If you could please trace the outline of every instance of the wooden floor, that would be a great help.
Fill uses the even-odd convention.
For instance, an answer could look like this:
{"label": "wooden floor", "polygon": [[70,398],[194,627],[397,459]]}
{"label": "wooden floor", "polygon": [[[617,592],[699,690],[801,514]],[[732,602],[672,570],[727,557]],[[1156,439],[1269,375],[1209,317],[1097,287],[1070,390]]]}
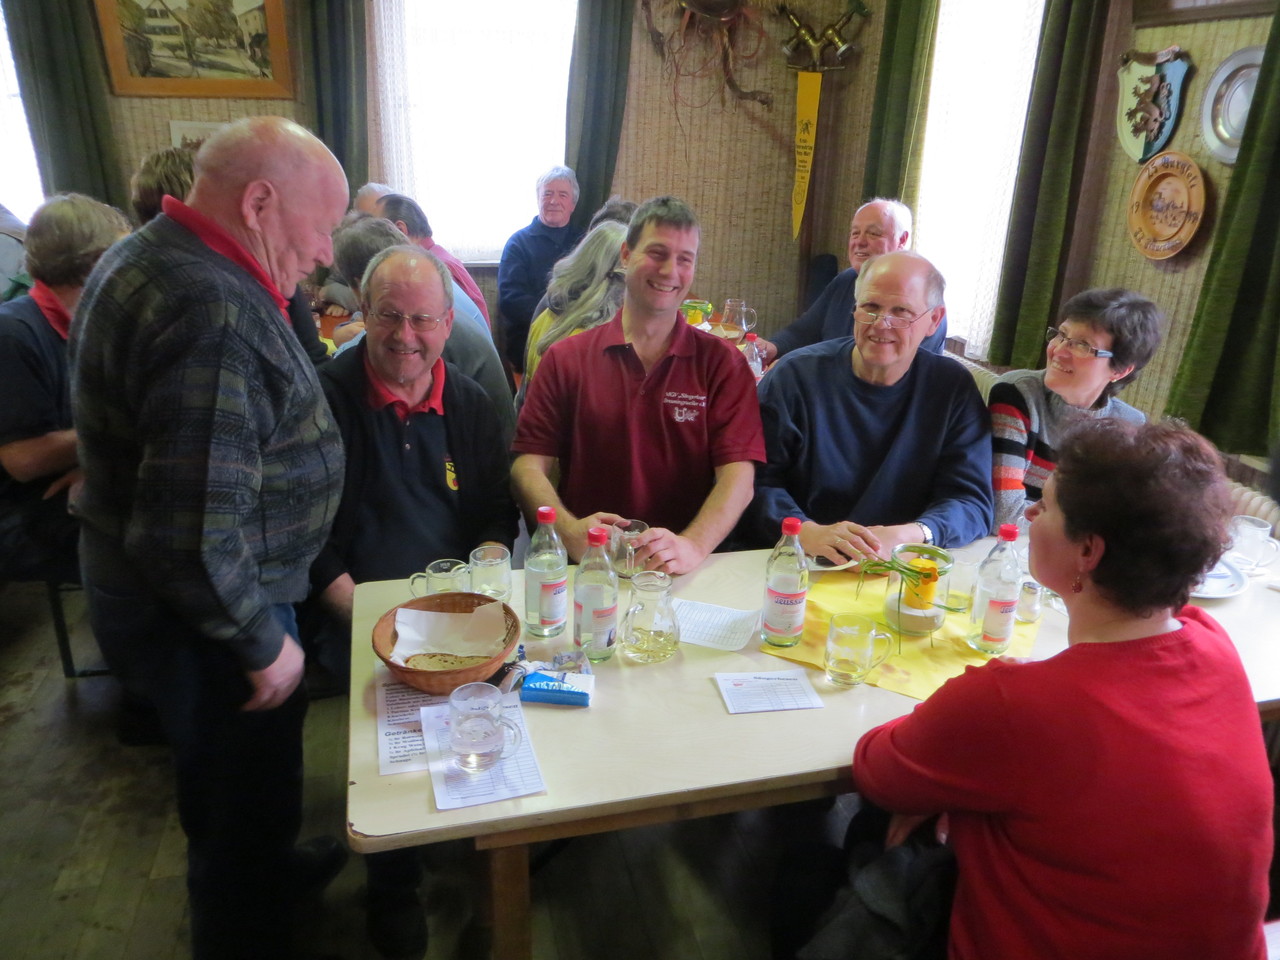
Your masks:
{"label": "wooden floor", "polygon": [[[9,960],[120,958],[139,960],[187,956],[184,841],[176,816],[165,748],[120,746],[114,728],[118,686],[110,677],[63,680],[42,585],[10,585],[0,590],[0,937],[0,955]],[[772,868],[796,836],[838,835],[853,803],[847,798],[833,810],[789,807],[574,839],[538,870],[533,879],[535,957],[551,960],[730,960],[764,960],[769,956],[768,921]],[[478,858],[464,841],[424,848],[428,879],[424,889],[432,959],[484,957],[488,940],[476,906]],[[344,834],[347,700],[337,698],[312,703],[306,734],[306,833]],[[304,920],[308,945],[319,955],[361,960],[378,957],[364,937],[363,862],[356,856]],[[78,666],[98,663],[79,594],[67,599]]]}

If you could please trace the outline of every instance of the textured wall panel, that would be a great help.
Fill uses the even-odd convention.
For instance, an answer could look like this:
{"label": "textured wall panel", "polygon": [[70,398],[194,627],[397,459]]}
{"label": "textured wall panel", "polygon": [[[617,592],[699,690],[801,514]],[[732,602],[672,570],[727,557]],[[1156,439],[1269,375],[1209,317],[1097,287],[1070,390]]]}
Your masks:
{"label": "textured wall panel", "polygon": [[[633,31],[627,107],[613,191],[637,202],[658,194],[673,194],[690,202],[703,224],[695,293],[720,305],[727,296],[743,297],[758,310],[763,335],[790,322],[797,314],[799,285],[805,273],[801,245],[791,239],[791,194],[794,164],[795,80],[777,47],[790,34],[789,25],[758,8],[768,39],[755,60],[742,67],[737,78],[745,89],[764,89],[775,95],[772,111],[752,102],[721,102],[715,77],[677,78],[659,58],[648,38],[643,10],[637,9]],[[837,253],[843,267],[848,220],[858,200],[881,26],[878,10],[859,37],[863,50],[846,70],[828,72],[824,79],[814,171],[808,200],[814,252]],[[842,0],[820,0],[794,6],[816,32],[838,18],[844,7]],[[653,0],[658,24],[668,34],[676,22],[664,0]],[[709,53],[702,47],[689,52],[687,63],[701,63]]]}
{"label": "textured wall panel", "polygon": [[1135,30],[1133,46],[1144,51],[1159,50],[1176,43],[1189,52],[1194,68],[1184,89],[1184,105],[1178,127],[1166,147],[1189,155],[1202,169],[1207,183],[1206,218],[1187,250],[1167,261],[1149,261],[1139,253],[1128,238],[1126,216],[1128,199],[1140,167],[1123,153],[1113,131],[1109,133],[1112,145],[1104,190],[1103,213],[1094,234],[1076,237],[1076,243],[1091,252],[1092,268],[1088,279],[1091,286],[1126,286],[1146,294],[1164,310],[1170,322],[1163,345],[1137,382],[1126,389],[1122,398],[1156,417],[1163,412],[1176,368],[1186,342],[1233,167],[1213,158],[1201,135],[1201,103],[1207,85],[1219,63],[1238,48],[1265,44],[1270,27],[1270,17],[1213,21]]}
{"label": "textured wall panel", "polygon": [[171,146],[169,121],[226,122],[248,116],[275,115],[287,117],[305,123],[300,104],[295,100],[184,98],[162,97],[124,97],[110,96],[108,106],[113,127],[117,134],[126,181],[149,153]]}

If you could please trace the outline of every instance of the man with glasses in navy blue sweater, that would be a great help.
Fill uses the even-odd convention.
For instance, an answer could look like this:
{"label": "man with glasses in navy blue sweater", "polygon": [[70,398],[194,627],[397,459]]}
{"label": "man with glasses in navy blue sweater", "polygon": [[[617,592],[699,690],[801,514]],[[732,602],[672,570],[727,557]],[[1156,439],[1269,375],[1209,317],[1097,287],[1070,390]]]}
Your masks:
{"label": "man with glasses in navy blue sweater", "polygon": [[764,377],[759,390],[769,461],[756,476],[756,492],[743,526],[756,547],[774,542],[783,517],[802,518],[800,540],[807,553],[838,564],[868,556],[887,557],[894,546],[910,541],[957,547],[987,534],[992,524],[990,421],[972,376],[955,360],[920,350],[921,343],[938,329],[945,317],[943,277],[925,257],[901,250],[870,259],[858,277],[853,314],[854,336],[811,345],[787,355]]}

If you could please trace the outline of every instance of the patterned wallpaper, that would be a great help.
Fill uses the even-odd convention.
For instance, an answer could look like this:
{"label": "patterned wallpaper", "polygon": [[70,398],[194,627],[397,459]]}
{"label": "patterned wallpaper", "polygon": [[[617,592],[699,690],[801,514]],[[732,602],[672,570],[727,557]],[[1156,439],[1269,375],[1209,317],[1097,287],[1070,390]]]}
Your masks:
{"label": "patterned wallpaper", "polygon": [[171,145],[169,121],[226,122],[248,116],[279,115],[307,123],[301,104],[295,100],[182,98],[164,97],[124,97],[110,96],[108,106],[113,127],[117,135],[126,182],[148,154]]}

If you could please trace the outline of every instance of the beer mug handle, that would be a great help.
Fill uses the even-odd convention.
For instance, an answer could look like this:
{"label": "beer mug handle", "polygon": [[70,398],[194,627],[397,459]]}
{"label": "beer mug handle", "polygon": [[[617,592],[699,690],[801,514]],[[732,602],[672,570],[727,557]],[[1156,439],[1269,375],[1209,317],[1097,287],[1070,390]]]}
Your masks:
{"label": "beer mug handle", "polygon": [[757,313],[754,308],[744,307],[741,316],[741,323],[742,329],[746,332],[753,330],[756,326],[757,322]]}
{"label": "beer mug handle", "polygon": [[877,630],[872,632],[872,638],[873,646],[877,641],[884,640],[883,652],[876,656],[873,660],[868,669],[868,673],[880,665],[887,659],[892,648],[893,637],[890,634],[882,631]]}
{"label": "beer mug handle", "polygon": [[636,603],[627,609],[623,616],[621,621],[619,635],[624,640],[631,635],[632,626],[635,615],[641,611],[643,605]]}
{"label": "beer mug handle", "polygon": [[1269,565],[1280,556],[1280,541],[1272,537],[1264,537],[1263,542],[1264,546],[1270,554],[1257,561],[1256,565],[1258,568]]}
{"label": "beer mug handle", "polygon": [[[427,574],[423,572],[419,572],[413,574],[410,578],[410,591],[416,597],[423,597],[428,595],[429,591],[429,578]],[[419,585],[420,583],[422,592],[419,592]]]}
{"label": "beer mug handle", "polygon": [[512,755],[517,752],[522,742],[522,733],[520,727],[512,720],[506,717],[502,717],[499,721],[502,725],[508,729],[512,735],[512,740],[509,744],[504,741],[504,747],[500,755],[504,757]]}

